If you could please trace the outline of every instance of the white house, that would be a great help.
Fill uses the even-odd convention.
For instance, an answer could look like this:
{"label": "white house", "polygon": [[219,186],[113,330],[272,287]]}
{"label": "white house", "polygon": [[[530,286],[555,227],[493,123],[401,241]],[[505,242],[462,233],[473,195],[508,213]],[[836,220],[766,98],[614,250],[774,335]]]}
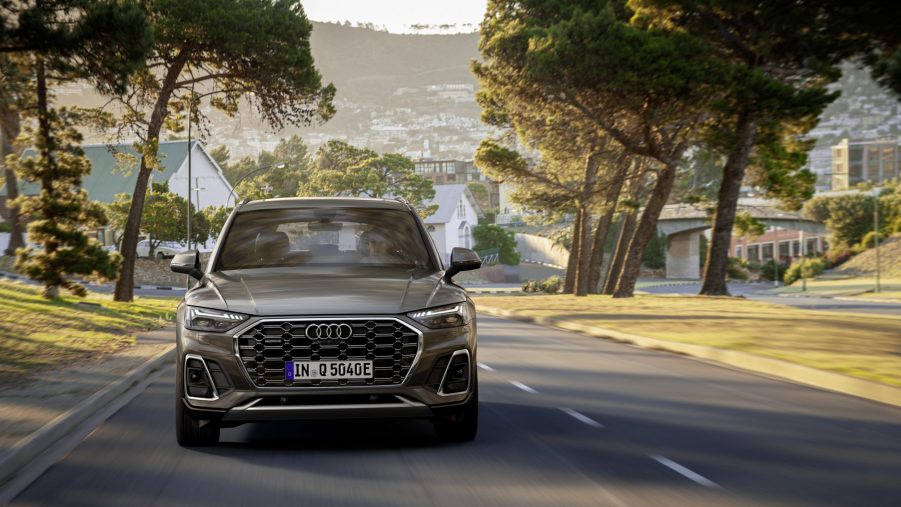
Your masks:
{"label": "white house", "polygon": [[[82,187],[87,193],[89,199],[110,204],[118,193],[133,194],[139,166],[137,153],[131,143],[114,144],[89,144],[82,147],[92,166],[91,173],[82,179]],[[215,205],[224,205],[232,189],[218,165],[199,141],[192,141],[191,146],[191,172],[192,202],[199,209]],[[167,182],[171,191],[187,199],[188,187],[188,141],[164,141],[159,143],[158,157],[161,169],[153,172],[151,178],[156,183]],[[40,190],[39,184],[19,181],[19,194],[36,195]],[[33,151],[28,149],[22,157],[32,156]],[[5,187],[0,190],[0,198],[6,197]]]}
{"label": "white house", "polygon": [[[87,193],[89,199],[103,203],[112,203],[119,193],[133,194],[139,166],[139,159],[136,151],[130,142],[115,145],[91,144],[81,146],[92,167],[91,173],[83,178],[82,187]],[[191,201],[197,209],[218,205],[225,205],[232,188],[217,164],[199,141],[192,141],[190,148],[191,172]],[[165,141],[159,143],[158,158],[162,169],[153,171],[151,178],[156,183],[167,182],[171,191],[187,199],[188,189],[188,159],[189,146],[187,141]],[[37,183],[19,181],[19,195],[37,195],[41,190]],[[112,243],[112,231],[105,228],[97,231],[98,238],[105,243]],[[0,215],[6,215],[6,186],[0,188]],[[25,150],[23,157],[33,156],[34,150]]]}
{"label": "white house", "polygon": [[477,224],[481,212],[476,201],[466,186],[461,184],[434,186],[436,196],[425,205],[438,204],[438,210],[423,221],[438,250],[442,255],[445,263],[449,262],[451,252],[454,247],[473,248],[472,230]]}

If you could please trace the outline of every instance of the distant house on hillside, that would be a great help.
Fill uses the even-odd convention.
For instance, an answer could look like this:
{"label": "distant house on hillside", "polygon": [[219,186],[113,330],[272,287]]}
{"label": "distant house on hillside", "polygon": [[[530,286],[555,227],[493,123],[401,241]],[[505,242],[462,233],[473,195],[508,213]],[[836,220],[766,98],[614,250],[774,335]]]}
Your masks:
{"label": "distant house on hillside", "polygon": [[[108,145],[104,144],[91,144],[82,147],[92,166],[91,173],[82,181],[82,188],[87,191],[89,199],[110,204],[118,193],[133,194],[137,177],[139,157],[131,144]],[[232,189],[218,165],[199,141],[193,141],[191,149],[192,201],[199,209],[214,205],[224,205]],[[152,181],[159,183],[166,182],[172,192],[187,198],[188,146],[187,140],[160,142],[158,157],[163,170],[153,171]],[[40,189],[39,184],[19,181],[19,192],[23,195],[36,195]],[[0,212],[6,217],[7,209],[5,205],[7,195],[5,186],[0,189]],[[24,157],[32,156],[33,150],[26,150]]]}
{"label": "distant house on hillside", "polygon": [[438,185],[434,186],[436,196],[425,205],[437,204],[438,208],[436,212],[424,220],[426,227],[445,263],[449,261],[451,251],[455,247],[473,248],[472,230],[478,223],[481,212],[476,201],[466,186],[461,184],[455,185]]}
{"label": "distant house on hillside", "polygon": [[[87,191],[89,199],[110,204],[118,193],[133,194],[139,167],[137,153],[131,144],[91,144],[83,146],[85,154],[91,162],[92,168],[91,173],[83,179],[82,188]],[[232,188],[224,176],[218,165],[199,141],[192,141],[191,146],[191,175],[192,203],[199,209],[215,205],[225,205]],[[172,192],[187,198],[188,186],[188,141],[168,141],[160,142],[158,154],[162,170],[153,171],[152,181],[158,183],[166,182]],[[41,190],[38,183],[19,181],[19,195],[35,195]],[[9,219],[6,205],[7,193],[5,185],[0,190],[0,215],[5,220]],[[111,236],[105,236],[110,231],[98,231],[101,240],[105,243],[111,242]],[[24,153],[23,157],[33,156],[34,151],[29,149]],[[131,155],[131,158],[116,155]]]}

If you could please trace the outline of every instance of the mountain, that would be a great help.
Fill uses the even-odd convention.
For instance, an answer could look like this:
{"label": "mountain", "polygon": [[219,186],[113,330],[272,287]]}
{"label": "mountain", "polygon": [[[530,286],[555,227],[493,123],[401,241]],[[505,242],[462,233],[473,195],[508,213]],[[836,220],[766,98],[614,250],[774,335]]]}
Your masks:
{"label": "mountain", "polygon": [[311,43],[314,59],[325,81],[336,84],[339,98],[357,103],[383,104],[391,101],[393,92],[399,88],[415,88],[444,83],[467,83],[475,85],[475,80],[469,69],[470,61],[478,57],[478,34],[430,35],[408,34],[395,34],[331,23],[314,22]]}

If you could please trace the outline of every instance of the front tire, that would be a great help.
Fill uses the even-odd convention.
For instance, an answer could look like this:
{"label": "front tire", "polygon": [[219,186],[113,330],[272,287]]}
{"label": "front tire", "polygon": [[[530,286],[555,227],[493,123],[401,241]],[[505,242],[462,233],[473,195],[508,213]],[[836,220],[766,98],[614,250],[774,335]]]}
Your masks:
{"label": "front tire", "polygon": [[214,422],[210,421],[203,426],[200,425],[201,421],[190,415],[185,408],[184,402],[176,395],[175,419],[176,427],[176,438],[179,445],[183,447],[208,446],[217,444],[219,440],[220,429]]}
{"label": "front tire", "polygon": [[475,388],[469,400],[463,405],[450,409],[446,412],[433,418],[432,422],[440,439],[450,442],[466,442],[474,440],[478,432],[478,386],[476,382]]}
{"label": "front tire", "polygon": [[165,254],[162,252],[157,252],[156,254],[156,258],[159,260],[164,260],[165,258]]}

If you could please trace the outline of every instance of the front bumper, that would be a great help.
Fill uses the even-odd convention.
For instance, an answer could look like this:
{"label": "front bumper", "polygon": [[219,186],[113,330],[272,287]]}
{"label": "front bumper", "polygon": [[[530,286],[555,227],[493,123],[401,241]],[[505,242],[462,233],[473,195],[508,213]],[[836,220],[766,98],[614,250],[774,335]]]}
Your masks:
{"label": "front bumper", "polygon": [[[422,335],[417,357],[403,381],[394,385],[344,386],[321,387],[311,386],[279,387],[261,387],[253,383],[237,354],[237,334],[207,333],[188,330],[179,325],[177,329],[178,359],[177,378],[178,394],[188,411],[200,419],[217,420],[224,424],[279,420],[347,419],[372,418],[414,418],[429,417],[445,408],[465,403],[471,395],[476,382],[476,325],[474,319],[469,325],[447,329],[428,329],[404,316],[390,316],[416,329]],[[219,381],[215,384],[228,383],[227,388],[206,398],[188,396],[185,387],[185,357],[198,357],[220,370],[214,374]],[[437,368],[446,368],[447,358],[466,350],[469,361],[469,380],[467,391],[445,394],[435,382]],[[240,329],[271,318],[251,318]],[[337,316],[322,316],[321,319],[341,319]],[[361,316],[368,318],[385,318],[389,316]]]}

